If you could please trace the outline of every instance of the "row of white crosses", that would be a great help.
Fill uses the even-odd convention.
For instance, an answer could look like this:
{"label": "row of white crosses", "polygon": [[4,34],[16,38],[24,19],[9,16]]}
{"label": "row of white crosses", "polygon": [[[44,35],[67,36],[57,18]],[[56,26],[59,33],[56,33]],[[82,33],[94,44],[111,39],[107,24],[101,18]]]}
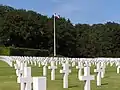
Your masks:
{"label": "row of white crosses", "polygon": [[[76,69],[78,69],[78,79],[80,80],[84,80],[85,82],[84,90],[90,90],[90,80],[94,80],[94,76],[92,75],[91,77],[90,72],[90,68],[91,64],[92,64],[96,65],[96,69],[93,71],[97,72],[97,86],[100,86],[101,84],[101,78],[103,78],[105,73],[105,69],[106,65],[110,64],[112,66],[114,64],[116,64],[117,68],[117,73],[119,73],[120,65],[120,58],[71,58],[55,57],[29,57],[21,56],[23,57],[19,56],[11,56],[11,59],[17,63],[18,63],[18,66],[16,65],[15,64],[15,69],[18,70],[16,69],[21,70],[16,73],[18,77],[22,76],[18,73],[22,73],[25,75],[23,75],[22,79],[19,80],[23,81],[24,79],[24,82],[28,83],[33,83],[37,83],[37,84],[34,84],[33,84],[33,88],[35,88],[35,85],[36,85],[37,88],[37,85],[39,83],[36,82],[40,81],[36,79],[33,81],[33,79],[28,82],[27,82],[27,78],[31,78],[31,71],[28,69],[30,67],[27,67],[27,63],[30,64],[35,65],[36,67],[37,63],[40,68],[41,64],[43,65],[43,76],[46,76],[47,74],[47,66],[49,62],[50,64],[50,66],[48,66],[48,69],[51,69],[51,80],[55,80],[55,69],[57,69],[57,63],[62,64],[63,68],[64,69],[60,70],[61,71],[59,72],[64,74],[63,79],[63,88],[68,88],[68,76],[70,72],[71,74],[71,71],[69,67],[70,67],[70,63],[72,63],[72,67],[74,67],[76,64],[77,63]],[[23,70],[23,67],[24,66],[24,68],[28,68],[24,70],[29,70],[29,74],[24,74],[25,72],[27,72]],[[84,69],[84,76],[82,76],[82,69]],[[24,88],[22,89],[20,90],[28,90]],[[43,78],[43,82],[45,83],[45,81]],[[22,64],[20,64],[19,63],[24,63],[24,65]],[[46,84],[42,85],[42,86],[46,86],[44,85]],[[42,80],[41,78],[40,82]],[[20,86],[23,87],[25,86]],[[43,84],[42,82],[41,84]],[[27,89],[27,86],[26,87]]]}
{"label": "row of white crosses", "polygon": [[[17,79],[17,83],[20,83],[20,89],[23,90],[32,90],[33,87],[33,89],[34,90],[46,90],[46,77],[32,77],[31,74],[31,67],[27,67],[27,62],[29,61],[22,60],[20,57],[19,59],[21,60],[16,60],[15,69],[18,69],[18,73],[16,73],[18,77]],[[33,82],[33,86],[32,85]]]}
{"label": "row of white crosses", "polygon": [[[100,84],[100,74],[99,74],[101,71],[99,71],[99,68],[98,68],[98,76],[99,78],[97,79],[97,83],[99,81]],[[65,75],[64,76],[67,77],[68,76],[68,71],[67,71],[68,69],[64,71],[67,72],[67,73],[65,73]],[[64,86],[64,88],[68,88],[68,85],[64,83],[63,87]],[[65,78],[63,79],[65,83],[66,82],[67,83],[67,81],[68,79]],[[67,62],[68,63],[68,61]],[[98,66],[97,67],[98,67]],[[87,67],[88,68],[88,67]],[[86,69],[85,69],[86,70]],[[89,71],[88,72],[89,72]],[[86,74],[87,75],[87,74]],[[98,84],[97,85],[98,85]]]}

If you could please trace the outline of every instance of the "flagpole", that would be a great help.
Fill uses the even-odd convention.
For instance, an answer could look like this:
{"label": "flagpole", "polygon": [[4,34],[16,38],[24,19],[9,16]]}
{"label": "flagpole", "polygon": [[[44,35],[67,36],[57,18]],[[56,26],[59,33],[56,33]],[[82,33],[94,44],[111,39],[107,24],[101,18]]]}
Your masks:
{"label": "flagpole", "polygon": [[54,58],[56,55],[56,38],[55,25],[55,13],[54,15]]}

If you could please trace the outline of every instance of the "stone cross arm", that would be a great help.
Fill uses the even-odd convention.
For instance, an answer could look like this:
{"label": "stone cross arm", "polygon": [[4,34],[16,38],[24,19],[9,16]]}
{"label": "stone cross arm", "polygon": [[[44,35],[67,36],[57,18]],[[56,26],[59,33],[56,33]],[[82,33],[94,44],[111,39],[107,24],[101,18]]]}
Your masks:
{"label": "stone cross arm", "polygon": [[23,74],[23,70],[18,70],[17,68],[16,73],[17,74],[15,75],[20,76]]}
{"label": "stone cross arm", "polygon": [[19,69],[20,67],[19,68],[18,64],[14,64],[15,69]]}
{"label": "stone cross arm", "polygon": [[84,80],[82,81],[87,80],[94,80],[94,75],[90,75],[92,76],[80,76],[80,80]]}
{"label": "stone cross arm", "polygon": [[103,72],[105,70],[101,68],[102,69],[94,69],[94,72]]}
{"label": "stone cross arm", "polygon": [[85,67],[82,66],[76,66],[76,69],[81,69]]}
{"label": "stone cross arm", "polygon": [[17,79],[17,83],[22,83],[20,82],[25,83],[29,82],[27,83],[29,83],[33,81],[33,78],[27,77],[18,77]]}
{"label": "stone cross arm", "polygon": [[60,70],[60,73],[68,74],[68,76],[70,72],[71,74],[71,70],[66,71],[68,70]]}
{"label": "stone cross arm", "polygon": [[55,66],[48,66],[48,69],[57,69],[57,67]]}

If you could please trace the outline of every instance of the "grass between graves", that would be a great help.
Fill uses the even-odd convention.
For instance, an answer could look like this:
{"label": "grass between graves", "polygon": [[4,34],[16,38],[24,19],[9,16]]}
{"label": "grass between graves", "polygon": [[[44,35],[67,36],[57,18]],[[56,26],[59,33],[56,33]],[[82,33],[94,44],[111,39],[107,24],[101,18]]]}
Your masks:
{"label": "grass between graves", "polygon": [[[77,77],[77,72],[77,71],[79,71],[74,68],[76,67],[72,68],[72,72],[69,76],[69,88],[67,89],[63,89],[62,76],[63,75],[59,73],[59,71],[61,67],[59,67],[56,71],[56,79],[55,81],[51,81],[50,78],[50,70],[48,70],[47,81],[47,90],[84,90],[84,83],[83,81],[79,81]],[[17,85],[16,77],[17,79],[14,68],[9,67],[5,62],[0,61],[0,90],[20,90],[19,85],[18,83]],[[117,74],[116,72],[116,68],[114,65],[113,67],[107,66],[105,76],[106,77],[102,79],[102,86],[97,87],[96,84],[96,80],[92,81],[91,82],[91,90],[120,90],[119,88],[120,86],[120,74]],[[37,66],[32,67],[32,76],[42,76],[42,68],[38,68]],[[96,74],[94,73],[93,70],[95,67],[93,67],[95,66],[91,67],[91,74],[94,75]]]}

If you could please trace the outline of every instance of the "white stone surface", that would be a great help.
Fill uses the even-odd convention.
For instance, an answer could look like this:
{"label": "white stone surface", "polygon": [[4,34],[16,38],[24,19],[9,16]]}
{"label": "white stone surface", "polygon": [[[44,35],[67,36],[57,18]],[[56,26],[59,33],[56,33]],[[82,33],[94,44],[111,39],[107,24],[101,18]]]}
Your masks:
{"label": "white stone surface", "polygon": [[117,73],[120,73],[120,66],[117,66]]}
{"label": "white stone surface", "polygon": [[[21,90],[31,90],[31,84],[33,81],[31,75],[31,67],[24,67],[24,76],[22,77],[18,77],[17,81],[18,83],[22,83],[22,85]],[[25,84],[25,88],[24,85],[23,84]],[[23,89],[24,88],[26,89]]]}
{"label": "white stone surface", "polygon": [[55,62],[53,61],[51,61],[51,66],[48,67],[48,69],[51,69],[51,80],[55,80],[55,69],[57,69],[56,65],[55,67]]}
{"label": "white stone surface", "polygon": [[101,72],[105,71],[101,68],[101,63],[99,61],[97,64],[97,69],[94,70],[94,72],[97,72],[97,86],[101,86]]}
{"label": "white stone surface", "polygon": [[76,69],[78,69],[78,78],[80,81],[80,76],[82,76],[82,69],[84,68],[82,62],[78,62],[78,66],[76,66]]}
{"label": "white stone surface", "polygon": [[86,66],[85,68],[84,66],[84,76],[80,76],[80,80],[86,81],[85,82],[84,90],[90,90],[91,89],[90,84],[90,80],[94,80],[94,76],[92,75],[90,75],[90,67]]}
{"label": "white stone surface", "polygon": [[46,90],[47,85],[46,84],[46,77],[33,77],[33,90]]}
{"label": "white stone surface", "polygon": [[43,76],[47,76],[47,65],[45,65],[47,64],[43,65]]}
{"label": "white stone surface", "polygon": [[63,70],[59,70],[61,71],[59,72],[64,74],[63,77],[63,88],[68,88],[68,76],[70,72],[71,74],[71,69],[70,71],[68,62],[66,63],[64,63],[63,66]]}
{"label": "white stone surface", "polygon": [[106,65],[104,62],[101,62],[101,67],[103,71],[101,73],[101,78],[104,78]]}

